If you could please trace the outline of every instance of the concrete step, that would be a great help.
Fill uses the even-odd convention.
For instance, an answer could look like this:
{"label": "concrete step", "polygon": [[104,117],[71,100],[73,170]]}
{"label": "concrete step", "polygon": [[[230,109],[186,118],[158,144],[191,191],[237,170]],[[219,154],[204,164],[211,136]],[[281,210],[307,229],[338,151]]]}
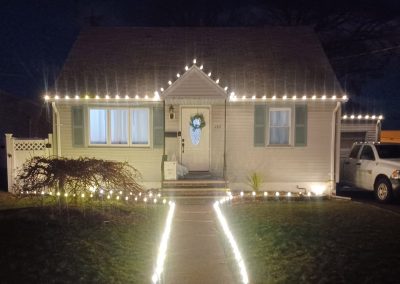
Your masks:
{"label": "concrete step", "polygon": [[162,194],[163,196],[174,197],[197,197],[195,196],[202,197],[217,197],[226,196],[226,188],[224,187],[182,187],[174,188],[170,187],[172,188],[163,188],[162,190]]}

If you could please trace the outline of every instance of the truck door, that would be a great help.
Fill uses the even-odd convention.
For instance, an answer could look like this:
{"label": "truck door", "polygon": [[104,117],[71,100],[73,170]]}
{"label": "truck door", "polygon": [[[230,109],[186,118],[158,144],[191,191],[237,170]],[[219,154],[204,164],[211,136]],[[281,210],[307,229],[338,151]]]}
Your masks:
{"label": "truck door", "polygon": [[355,177],[356,173],[359,154],[362,145],[354,145],[350,153],[348,158],[344,160],[343,167],[343,182],[348,185],[355,186]]}
{"label": "truck door", "polygon": [[361,151],[359,162],[355,165],[357,165],[357,172],[358,172],[356,176],[357,180],[356,182],[357,186],[358,186],[364,189],[373,190],[373,185],[374,181],[373,170],[376,164],[375,157],[372,147],[369,145],[364,145]]}

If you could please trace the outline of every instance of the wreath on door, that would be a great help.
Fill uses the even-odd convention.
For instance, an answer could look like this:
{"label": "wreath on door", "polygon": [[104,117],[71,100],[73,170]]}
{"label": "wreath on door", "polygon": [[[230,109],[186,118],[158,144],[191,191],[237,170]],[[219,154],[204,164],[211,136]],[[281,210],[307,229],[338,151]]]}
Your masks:
{"label": "wreath on door", "polygon": [[202,128],[204,128],[206,124],[205,121],[203,114],[200,114],[198,113],[190,117],[190,121],[189,124],[191,129],[190,133],[191,139],[193,145],[198,145],[200,141]]}

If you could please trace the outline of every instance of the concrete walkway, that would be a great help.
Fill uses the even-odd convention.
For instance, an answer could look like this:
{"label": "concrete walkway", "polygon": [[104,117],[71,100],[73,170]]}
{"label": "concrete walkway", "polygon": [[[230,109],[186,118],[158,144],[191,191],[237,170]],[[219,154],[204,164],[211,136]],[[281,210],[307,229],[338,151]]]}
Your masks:
{"label": "concrete walkway", "polygon": [[[219,227],[218,221],[212,206],[213,199],[206,200],[193,200],[192,202],[178,201],[176,205],[175,214],[172,224],[172,228],[163,276],[164,280],[162,283],[172,284],[178,283],[180,284],[189,283],[193,284],[198,283],[216,283],[220,284],[225,283],[237,283],[236,279],[229,267],[223,244],[224,236]],[[226,249],[230,249],[227,242]]]}

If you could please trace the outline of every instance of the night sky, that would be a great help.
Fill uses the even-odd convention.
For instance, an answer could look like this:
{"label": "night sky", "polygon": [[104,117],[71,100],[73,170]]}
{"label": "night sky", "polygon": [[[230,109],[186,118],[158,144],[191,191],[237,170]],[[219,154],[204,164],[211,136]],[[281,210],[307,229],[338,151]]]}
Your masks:
{"label": "night sky", "polygon": [[352,100],[344,106],[346,112],[377,114],[383,113],[385,117],[383,129],[400,129],[400,94],[400,5],[397,0],[365,1],[269,1],[253,0],[247,1],[211,0],[186,1],[182,0],[171,2],[160,0],[139,1],[65,0],[34,0],[30,1],[4,0],[0,4],[0,90],[16,96],[39,99],[47,86],[51,87],[80,30],[86,26],[224,26],[311,25],[315,28],[339,80]]}

